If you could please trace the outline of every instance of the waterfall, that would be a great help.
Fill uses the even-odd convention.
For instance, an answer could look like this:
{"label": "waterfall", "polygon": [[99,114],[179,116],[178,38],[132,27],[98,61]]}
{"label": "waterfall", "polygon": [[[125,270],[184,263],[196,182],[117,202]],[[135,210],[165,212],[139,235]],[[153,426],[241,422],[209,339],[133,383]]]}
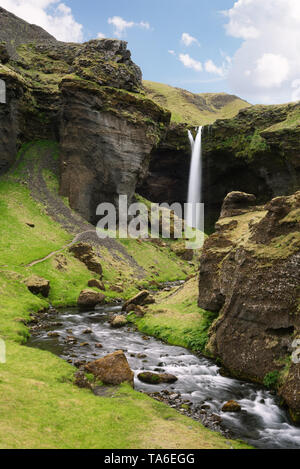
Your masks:
{"label": "waterfall", "polygon": [[188,226],[192,228],[199,228],[199,223],[200,219],[199,214],[199,209],[197,209],[197,204],[201,203],[202,179],[202,127],[199,127],[196,137],[195,142],[191,133],[192,132],[188,131],[188,135],[191,145],[191,155],[192,153],[191,161],[189,181],[188,196],[188,207],[186,221]]}

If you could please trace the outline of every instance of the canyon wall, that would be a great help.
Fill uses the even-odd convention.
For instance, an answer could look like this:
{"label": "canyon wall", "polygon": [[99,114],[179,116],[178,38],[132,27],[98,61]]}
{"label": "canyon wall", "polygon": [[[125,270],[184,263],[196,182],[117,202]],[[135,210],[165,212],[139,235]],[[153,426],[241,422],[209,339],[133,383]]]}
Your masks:
{"label": "canyon wall", "polygon": [[300,421],[300,364],[293,363],[291,359],[293,341],[300,336],[300,307],[299,296],[300,272],[300,191],[288,197],[277,197],[264,206],[257,206],[255,196],[234,191],[226,197],[223,206],[221,216],[216,226],[216,232],[206,240],[200,262],[199,281],[199,307],[217,313],[218,317],[210,328],[210,338],[206,349],[210,355],[221,360],[224,367],[237,377],[263,383],[268,375],[278,376],[277,389],[286,402],[295,421]]}

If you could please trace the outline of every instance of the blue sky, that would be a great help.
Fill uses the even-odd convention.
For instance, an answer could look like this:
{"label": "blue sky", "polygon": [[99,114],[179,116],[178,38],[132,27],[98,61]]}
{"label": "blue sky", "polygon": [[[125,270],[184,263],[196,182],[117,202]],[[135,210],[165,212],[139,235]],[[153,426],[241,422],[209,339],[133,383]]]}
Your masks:
{"label": "blue sky", "polygon": [[[189,55],[197,61],[204,62],[210,59],[214,61],[216,65],[221,66],[224,59],[220,53],[230,56],[237,48],[241,41],[226,35],[224,27],[225,19],[220,10],[231,8],[233,4],[232,0],[199,0],[132,0],[116,0],[108,2],[89,0],[74,0],[65,3],[70,5],[75,16],[84,26],[84,34],[86,39],[95,37],[100,31],[108,37],[114,36],[114,27],[108,23],[108,19],[118,15],[128,22],[149,22],[150,29],[135,26],[127,29],[122,36],[127,42],[134,60],[142,69],[144,79],[161,82],[185,88],[195,92],[220,91],[230,91],[227,81],[218,76],[212,75],[204,71],[200,73],[196,70],[184,67],[178,58],[179,54]],[[199,43],[194,42],[188,47],[184,45],[181,39],[183,33],[187,33],[196,39]],[[174,51],[176,55],[172,55],[167,51]]]}
{"label": "blue sky", "polygon": [[[204,62],[210,59],[214,61],[216,65],[221,66],[223,61],[222,53],[230,56],[238,47],[240,40],[226,35],[224,27],[225,19],[221,12],[222,9],[230,8],[233,4],[232,0],[201,1],[197,0],[132,0],[116,0],[108,2],[89,0],[73,0],[66,3],[71,5],[75,18],[79,18],[81,23],[86,27],[84,32],[86,39],[95,37],[100,31],[108,37],[114,36],[114,27],[108,23],[108,18],[119,16],[130,22],[149,22],[150,30],[138,26],[127,29],[122,36],[127,42],[134,61],[142,68],[144,79],[155,81],[185,88],[195,92],[218,91],[230,91],[227,81],[204,71],[200,73],[195,70],[184,67],[178,58],[179,54],[187,54],[199,62]],[[188,47],[184,45],[181,39],[183,33],[187,33],[196,39],[199,43],[194,42]],[[172,55],[167,51],[174,51],[176,55]]]}
{"label": "blue sky", "polygon": [[0,5],[29,22],[40,25],[60,40],[79,42],[98,37],[116,37],[126,40],[134,61],[142,68],[144,78],[184,88],[194,92],[218,92],[223,91],[235,94],[253,103],[279,103],[300,100],[300,60],[299,55],[300,33],[300,0],[104,0],[0,0]]}

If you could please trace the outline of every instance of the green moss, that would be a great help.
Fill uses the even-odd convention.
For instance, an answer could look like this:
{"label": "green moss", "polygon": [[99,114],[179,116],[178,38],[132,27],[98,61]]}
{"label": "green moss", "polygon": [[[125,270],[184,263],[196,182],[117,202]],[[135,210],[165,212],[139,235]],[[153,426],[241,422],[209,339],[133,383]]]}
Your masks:
{"label": "green moss", "polygon": [[280,372],[276,370],[277,371],[269,372],[269,373],[265,375],[263,382],[264,386],[265,386],[270,389],[277,389]]}

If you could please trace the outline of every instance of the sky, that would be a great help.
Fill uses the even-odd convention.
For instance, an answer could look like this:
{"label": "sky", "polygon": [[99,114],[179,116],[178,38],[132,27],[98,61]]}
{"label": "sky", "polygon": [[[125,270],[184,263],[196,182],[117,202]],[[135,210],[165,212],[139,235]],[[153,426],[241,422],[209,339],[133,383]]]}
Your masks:
{"label": "sky", "polygon": [[81,42],[95,38],[110,37],[126,40],[134,61],[141,67],[144,79],[168,84],[198,93],[205,92],[226,92],[235,94],[252,103],[273,104],[300,100],[300,0],[109,0],[7,0],[0,0],[0,5],[29,22],[40,25],[59,40]]}

